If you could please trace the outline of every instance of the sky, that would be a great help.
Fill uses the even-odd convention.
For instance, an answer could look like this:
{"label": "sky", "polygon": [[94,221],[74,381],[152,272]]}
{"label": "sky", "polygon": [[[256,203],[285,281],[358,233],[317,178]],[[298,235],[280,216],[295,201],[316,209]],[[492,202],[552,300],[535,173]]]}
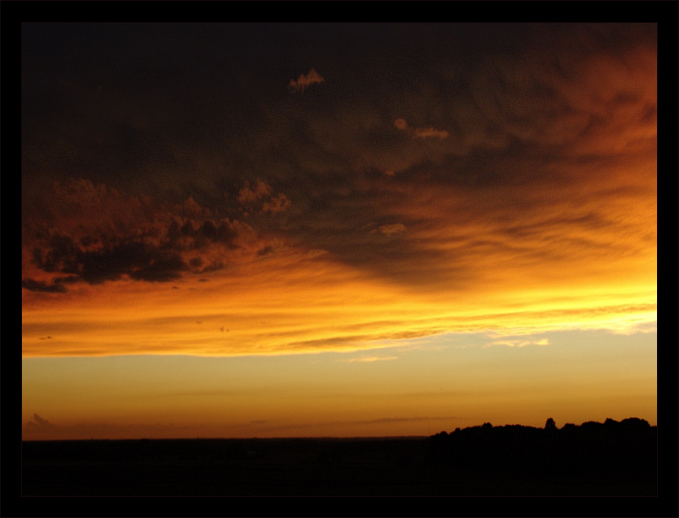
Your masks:
{"label": "sky", "polygon": [[557,425],[638,417],[657,424],[657,26],[653,24],[427,24],[26,23],[21,34],[22,419],[24,439],[199,437],[379,436],[426,435],[484,423],[541,426],[552,416]]}

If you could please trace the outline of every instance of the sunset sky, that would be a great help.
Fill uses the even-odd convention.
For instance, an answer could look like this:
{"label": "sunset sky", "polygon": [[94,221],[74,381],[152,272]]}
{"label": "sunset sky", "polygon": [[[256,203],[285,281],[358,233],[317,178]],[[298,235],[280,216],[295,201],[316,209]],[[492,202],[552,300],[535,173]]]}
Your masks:
{"label": "sunset sky", "polygon": [[657,422],[657,26],[653,24],[29,24],[22,25],[21,92],[22,217],[22,419],[24,439],[178,437],[394,436],[425,435],[483,423],[543,426],[549,416],[562,425],[636,417]]}

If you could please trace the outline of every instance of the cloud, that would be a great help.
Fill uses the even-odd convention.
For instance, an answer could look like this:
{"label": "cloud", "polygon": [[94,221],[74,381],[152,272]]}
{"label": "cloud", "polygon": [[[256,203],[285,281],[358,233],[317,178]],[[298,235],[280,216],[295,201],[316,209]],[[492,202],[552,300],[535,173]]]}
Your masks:
{"label": "cloud", "polygon": [[394,121],[394,126],[398,129],[404,131],[408,130],[408,125],[406,121],[404,119],[400,118]]}
{"label": "cloud", "polygon": [[26,424],[22,431],[22,437],[33,440],[54,440],[83,439],[120,439],[146,437],[176,438],[178,431],[186,430],[192,428],[185,426],[177,426],[173,424],[134,424],[124,425],[109,423],[95,423],[55,424],[41,417],[36,412]]}
{"label": "cloud", "polygon": [[58,427],[56,425],[43,418],[36,413],[34,413],[30,421],[26,425],[26,431],[30,433],[34,433],[49,432],[54,430]]}
{"label": "cloud", "polygon": [[308,251],[307,256],[307,257],[311,259],[329,253],[325,250],[319,249],[313,249]]}
{"label": "cloud", "polygon": [[409,126],[405,120],[406,119],[399,118],[394,121],[394,126],[398,129],[412,134],[412,138],[419,138],[423,139],[430,138],[435,138],[444,139],[448,137],[449,132],[435,129],[433,127],[415,128]]}
{"label": "cloud", "polygon": [[369,420],[353,421],[352,424],[382,424],[411,422],[434,421],[448,420],[452,419],[456,419],[456,417],[394,417],[390,418],[384,418]]}
{"label": "cloud", "polygon": [[312,68],[307,75],[301,74],[297,80],[290,80],[289,89],[294,92],[304,92],[307,88],[313,84],[319,84],[324,82],[325,80],[316,70]]}
{"label": "cloud", "polygon": [[[39,301],[82,296],[81,305],[96,307],[124,327],[128,319],[105,303],[103,282],[128,305],[146,299],[143,316],[161,310],[180,315],[167,296],[231,310],[249,331],[238,336],[238,344],[182,334],[182,330],[129,331],[145,351],[178,350],[207,354],[257,354],[371,346],[372,340],[386,336],[407,338],[413,332],[582,327],[628,328],[624,318],[654,319],[657,285],[657,28],[643,25],[528,25],[524,39],[512,29],[481,26],[437,33],[428,40],[413,37],[424,29],[416,24],[404,31],[403,47],[419,46],[396,67],[382,57],[396,39],[376,37],[374,50],[361,61],[346,61],[346,69],[362,79],[361,90],[346,87],[332,104],[297,103],[263,91],[219,90],[214,97],[189,96],[188,105],[176,102],[178,92],[166,93],[169,112],[149,108],[158,88],[147,89],[145,98],[119,91],[120,101],[94,125],[27,113],[27,173],[22,172],[22,221],[22,280],[26,326],[45,317]],[[172,153],[148,167],[109,168],[127,137],[139,144],[143,126],[163,128],[155,137]],[[110,135],[104,127],[126,117],[135,122],[134,131],[113,127],[120,145],[93,155],[90,164],[78,161],[91,141]],[[74,106],[86,114],[90,106],[73,97],[39,97],[26,87],[26,106]],[[264,335],[245,313],[259,303],[278,313]],[[93,351],[133,352],[122,332],[108,343],[91,345]],[[219,104],[219,99],[259,99],[257,117],[236,103]],[[94,176],[51,186],[53,171]],[[291,82],[291,89],[300,92],[313,83],[311,73]],[[44,354],[40,349],[25,335],[24,354]],[[72,333],[68,350],[77,350],[85,340]],[[172,279],[186,297],[158,285]],[[174,104],[181,105],[188,122],[176,122]],[[144,295],[123,286],[136,278]],[[359,335],[346,328],[360,325],[370,329]],[[244,85],[268,84],[250,75]],[[74,124],[75,130],[62,135],[63,124]],[[401,81],[404,67],[413,73],[408,81]],[[141,147],[146,157],[159,147]],[[255,74],[267,67],[255,67],[242,73]],[[136,188],[123,191],[124,180]],[[43,197],[33,204],[28,194]]]}
{"label": "cloud", "polygon": [[281,212],[285,210],[290,206],[291,202],[284,193],[279,193],[279,194],[271,198],[267,201],[263,203],[262,211],[275,213],[276,212]]}
{"label": "cloud", "polygon": [[443,139],[449,136],[448,132],[446,131],[437,130],[432,127],[427,127],[425,128],[416,128],[414,131],[414,137],[423,139],[428,138],[436,138]]}
{"label": "cloud", "polygon": [[[155,247],[153,244],[141,240],[127,239],[105,246],[100,250],[91,251],[83,250],[71,237],[56,234],[48,243],[44,257],[40,248],[35,248],[36,266],[48,272],[56,272],[70,274],[69,279],[79,279],[91,284],[97,284],[110,280],[120,279],[124,274],[134,279],[150,282],[162,282],[179,278],[182,271],[189,270],[178,252]],[[50,287],[27,278],[22,284],[24,288],[35,291],[52,291],[65,293],[65,288],[61,282]]]}
{"label": "cloud", "polygon": [[[198,273],[226,268],[230,264],[246,262],[255,259],[257,251],[265,245],[250,225],[225,217],[221,218],[189,197],[183,203],[170,205],[156,202],[147,197],[127,196],[102,184],[95,187],[92,182],[80,179],[54,185],[53,196],[46,202],[47,214],[43,217],[26,218],[22,223],[22,288],[33,292],[66,293],[68,284],[83,282],[94,285],[125,278],[145,282],[166,282],[177,279],[188,273]],[[241,194],[257,199],[271,195],[271,187],[259,181],[252,190],[247,183]],[[284,194],[271,199],[268,211],[282,211],[290,204]]]}
{"label": "cloud", "polygon": [[340,360],[348,363],[361,362],[368,362],[383,361],[387,361],[399,359],[399,356],[387,356],[389,357],[381,356],[369,356],[365,357],[361,357],[353,358],[345,360]]}
{"label": "cloud", "polygon": [[268,255],[274,252],[274,247],[270,245],[268,245],[263,248],[257,251],[257,257],[264,257],[262,256]]}
{"label": "cloud", "polygon": [[212,214],[210,210],[206,208],[202,207],[190,196],[189,198],[182,203],[181,208],[182,209],[181,214],[183,217],[192,219],[211,218]]}
{"label": "cloud", "polygon": [[272,187],[265,182],[257,180],[254,187],[250,187],[250,182],[246,181],[244,186],[240,190],[238,194],[238,200],[242,205],[253,203],[263,198],[271,195],[273,191]]}
{"label": "cloud", "polygon": [[522,340],[518,339],[514,340],[497,340],[487,344],[483,346],[485,348],[493,346],[500,346],[515,347],[520,348],[532,345],[540,346],[544,346],[549,345],[549,340],[546,338],[542,339],[536,340]]}
{"label": "cloud", "polygon": [[284,193],[279,193],[274,196],[274,190],[269,184],[258,179],[252,188],[248,180],[240,190],[238,194],[238,201],[241,205],[243,209],[253,208],[257,202],[262,202],[261,209],[262,213],[268,212],[273,213],[281,212],[287,209],[291,204],[290,200]]}
{"label": "cloud", "polygon": [[379,227],[379,231],[386,236],[390,236],[397,233],[405,232],[407,227],[401,223],[383,225]]}
{"label": "cloud", "polygon": [[67,290],[63,284],[56,283],[52,284],[48,284],[43,281],[37,281],[31,278],[27,278],[22,280],[22,287],[31,291],[45,292],[52,293],[66,293]]}

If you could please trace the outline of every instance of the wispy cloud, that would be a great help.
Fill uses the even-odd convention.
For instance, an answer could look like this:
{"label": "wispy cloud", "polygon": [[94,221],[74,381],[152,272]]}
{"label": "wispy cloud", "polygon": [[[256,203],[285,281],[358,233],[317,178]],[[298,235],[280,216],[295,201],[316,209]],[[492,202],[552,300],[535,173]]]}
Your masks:
{"label": "wispy cloud", "polygon": [[483,346],[485,348],[493,346],[502,346],[522,348],[523,347],[535,345],[536,346],[544,346],[549,345],[549,340],[546,338],[542,339],[536,340],[523,340],[519,339],[511,340],[496,340],[489,343]]}
{"label": "wispy cloud", "polygon": [[135,424],[123,425],[103,422],[93,423],[61,424],[56,424],[44,419],[36,413],[32,417],[23,428],[22,435],[25,439],[32,440],[77,439],[117,439],[147,437],[162,438],[169,438],[176,437],[178,432],[192,429],[188,426],[179,426],[172,424]]}
{"label": "wispy cloud", "polygon": [[424,139],[429,138],[434,138],[445,139],[450,135],[447,131],[434,129],[433,127],[426,127],[422,128],[415,128],[414,133],[414,137]]}
{"label": "wispy cloud", "polygon": [[379,227],[379,231],[383,234],[389,236],[398,233],[405,232],[407,227],[401,223],[383,225]]}
{"label": "wispy cloud", "polygon": [[[436,36],[435,41],[412,66],[412,81],[397,81],[401,69],[381,58],[388,49],[379,42],[363,62],[338,60],[334,74],[347,71],[364,80],[360,96],[355,88],[337,89],[334,103],[298,103],[275,88],[244,91],[236,84],[268,84],[251,75],[245,82],[228,81],[205,105],[219,107],[230,115],[165,105],[155,89],[137,85],[145,97],[124,93],[103,120],[80,126],[64,115],[61,127],[40,117],[28,129],[26,157],[32,165],[23,176],[22,205],[22,349],[24,355],[172,353],[232,355],[376,349],[384,339],[404,340],[443,332],[503,332],[495,345],[526,347],[517,337],[558,329],[614,329],[625,333],[651,329],[657,314],[657,37],[654,26],[526,26],[526,40],[508,28],[474,27]],[[325,79],[314,68],[289,82],[291,91],[300,93]],[[203,315],[209,312],[214,308],[229,319],[224,333]],[[496,37],[507,45],[501,58],[486,47]],[[87,179],[64,180],[64,176],[94,170],[102,173]],[[118,169],[121,142],[132,150]],[[81,99],[68,97],[53,106],[56,113],[69,103]],[[411,45],[423,45],[423,40],[404,30]],[[110,147],[97,147],[95,140],[112,136]],[[222,99],[258,99],[252,102],[219,104]],[[257,324],[260,312],[268,313],[266,330]],[[50,104],[51,90],[32,105]],[[167,157],[156,164],[133,157]],[[117,124],[122,112],[135,124]],[[161,134],[143,133],[149,127],[161,127]],[[187,139],[199,126],[206,133]],[[78,113],[99,113],[85,105]],[[80,157],[95,148],[87,163]],[[469,59],[446,49],[460,49]],[[264,66],[243,73],[257,74]]]}
{"label": "wispy cloud", "polygon": [[52,432],[57,429],[58,429],[57,425],[53,424],[36,413],[34,413],[32,417],[26,424],[25,431],[29,434],[37,433]]}
{"label": "wispy cloud", "polygon": [[394,126],[399,130],[410,133],[413,138],[421,138],[419,139],[433,138],[446,139],[449,135],[448,131],[438,130],[430,126],[428,127],[416,128],[409,126],[405,119],[399,118],[394,121]]}
{"label": "wispy cloud", "polygon": [[352,358],[344,360],[339,361],[350,363],[359,362],[370,362],[385,361],[396,360],[400,358],[397,356],[366,356],[364,357],[360,357]]}
{"label": "wispy cloud", "polygon": [[413,422],[434,421],[438,421],[455,419],[455,417],[447,416],[449,417],[419,417],[400,417],[382,418],[370,420],[364,420],[354,421],[350,424],[361,424],[376,425],[381,424],[400,423]]}

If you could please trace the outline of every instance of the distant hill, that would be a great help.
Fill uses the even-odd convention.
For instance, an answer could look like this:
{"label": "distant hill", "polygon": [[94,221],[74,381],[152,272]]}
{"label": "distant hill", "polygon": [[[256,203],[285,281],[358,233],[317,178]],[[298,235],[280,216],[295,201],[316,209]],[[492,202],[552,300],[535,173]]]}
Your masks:
{"label": "distant hill", "polygon": [[450,470],[477,474],[481,472],[505,476],[511,475],[549,480],[569,480],[592,477],[604,477],[608,480],[623,481],[648,480],[657,475],[657,429],[643,419],[631,418],[618,421],[607,419],[603,424],[598,422],[586,422],[578,426],[568,423],[559,430],[550,417],[544,428],[513,425],[493,427],[490,423],[456,430],[450,433],[444,431],[431,437],[428,454],[428,462],[443,471]]}
{"label": "distant hill", "polygon": [[419,438],[166,439],[59,441],[28,441],[22,443],[22,495],[63,496],[277,496],[325,496],[558,495],[634,495],[657,496],[657,430],[642,419],[608,420],[604,423],[588,422],[578,426],[569,424],[558,430],[551,418],[543,428],[514,425],[493,427],[490,423]]}

